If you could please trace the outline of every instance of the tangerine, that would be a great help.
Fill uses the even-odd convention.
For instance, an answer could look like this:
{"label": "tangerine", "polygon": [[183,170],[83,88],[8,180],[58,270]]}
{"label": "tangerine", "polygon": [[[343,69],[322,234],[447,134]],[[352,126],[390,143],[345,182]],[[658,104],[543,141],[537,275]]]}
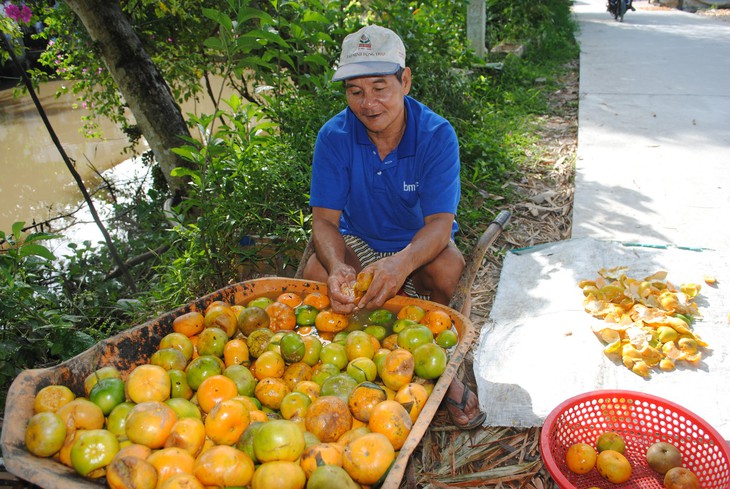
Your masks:
{"label": "tangerine", "polygon": [[598,455],[595,461],[595,466],[600,475],[612,483],[619,484],[627,481],[631,478],[632,469],[629,461],[624,455],[617,451],[608,449],[601,451]]}
{"label": "tangerine", "polygon": [[400,403],[394,400],[387,400],[380,403],[373,408],[370,415],[368,426],[372,432],[380,433],[386,436],[395,450],[400,450],[410,433],[413,423],[408,412]]}
{"label": "tangerine", "polygon": [[172,326],[174,331],[184,334],[189,337],[199,334],[205,327],[204,315],[197,311],[191,311],[176,317],[173,321],[173,325]]}
{"label": "tangerine", "polygon": [[212,447],[197,458],[194,464],[193,473],[204,486],[217,487],[247,486],[251,482],[254,472],[254,464],[251,458],[243,452],[231,446],[225,445],[220,445]]}
{"label": "tangerine", "polygon": [[596,450],[591,445],[584,443],[575,443],[568,448],[565,456],[567,468],[577,474],[585,474],[592,470],[596,463],[597,457]]}
{"label": "tangerine", "polygon": [[269,328],[274,332],[283,330],[288,331],[294,330],[296,326],[296,316],[293,308],[285,303],[279,302],[274,302],[268,306],[267,306],[265,310],[270,319]]}
{"label": "tangerine", "polygon": [[353,480],[364,485],[372,485],[379,481],[387,472],[395,458],[395,451],[387,437],[380,433],[369,433],[349,442],[343,449],[343,467]]}

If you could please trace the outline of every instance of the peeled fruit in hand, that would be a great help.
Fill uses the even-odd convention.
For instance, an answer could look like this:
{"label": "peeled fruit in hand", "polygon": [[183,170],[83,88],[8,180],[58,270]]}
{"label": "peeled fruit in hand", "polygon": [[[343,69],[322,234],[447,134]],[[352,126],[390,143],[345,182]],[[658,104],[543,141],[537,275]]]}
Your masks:
{"label": "peeled fruit in hand", "polygon": [[625,452],[625,443],[622,437],[618,433],[612,432],[604,432],[597,438],[596,443],[596,447],[599,453],[605,450],[614,450],[622,454],[626,453]]}
{"label": "peeled fruit in hand", "polygon": [[654,470],[662,474],[666,474],[671,468],[682,466],[682,456],[680,451],[673,444],[666,442],[656,442],[647,449],[646,459],[649,466]]}
{"label": "peeled fruit in hand", "polygon": [[596,468],[600,475],[611,483],[618,484],[628,481],[631,476],[632,469],[629,461],[624,455],[614,450],[604,450],[598,454],[596,461]]}
{"label": "peeled fruit in hand", "polygon": [[688,469],[681,467],[675,467],[668,470],[665,475],[664,482],[664,487],[667,489],[698,489],[700,485],[698,477]]}

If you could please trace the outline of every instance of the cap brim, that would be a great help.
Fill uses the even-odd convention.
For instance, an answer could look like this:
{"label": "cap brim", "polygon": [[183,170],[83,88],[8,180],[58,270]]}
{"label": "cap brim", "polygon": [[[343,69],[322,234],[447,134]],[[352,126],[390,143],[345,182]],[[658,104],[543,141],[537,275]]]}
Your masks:
{"label": "cap brim", "polygon": [[386,62],[378,62],[373,61],[367,62],[349,63],[338,68],[332,78],[332,81],[339,81],[354,78],[367,76],[390,75],[395,74],[401,67],[398,63]]}

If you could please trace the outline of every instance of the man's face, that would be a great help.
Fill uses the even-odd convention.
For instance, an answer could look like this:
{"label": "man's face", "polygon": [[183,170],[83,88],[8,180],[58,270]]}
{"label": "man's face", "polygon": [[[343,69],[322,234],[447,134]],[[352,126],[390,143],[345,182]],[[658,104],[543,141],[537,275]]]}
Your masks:
{"label": "man's face", "polygon": [[344,84],[348,106],[371,133],[386,134],[391,131],[400,132],[405,123],[404,112],[404,98],[409,92],[411,84],[410,68],[406,68],[402,75],[402,81],[398,80],[395,75],[387,75],[357,78],[345,80]]}

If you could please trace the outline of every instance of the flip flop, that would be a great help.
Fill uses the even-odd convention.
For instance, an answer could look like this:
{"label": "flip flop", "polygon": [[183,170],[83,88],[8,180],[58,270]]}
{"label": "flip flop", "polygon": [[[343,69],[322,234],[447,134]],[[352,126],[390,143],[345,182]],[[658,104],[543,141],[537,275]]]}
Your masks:
{"label": "flip flop", "polygon": [[[461,429],[468,430],[481,426],[486,418],[486,413],[480,411],[478,415],[473,418],[465,424],[458,423],[449,412],[452,422]],[[476,395],[463,383],[463,388],[462,401],[457,402],[447,396],[445,401],[455,407],[466,415],[466,411],[465,411],[468,401],[470,395]]]}

